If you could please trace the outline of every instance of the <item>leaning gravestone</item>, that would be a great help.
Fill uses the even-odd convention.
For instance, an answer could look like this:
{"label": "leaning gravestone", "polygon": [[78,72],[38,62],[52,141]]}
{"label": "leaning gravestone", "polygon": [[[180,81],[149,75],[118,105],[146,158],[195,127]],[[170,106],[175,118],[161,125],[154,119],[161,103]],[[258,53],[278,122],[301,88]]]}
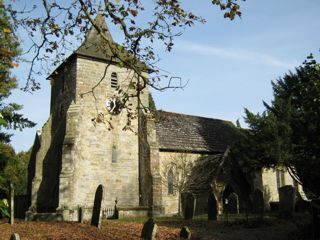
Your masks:
{"label": "leaning gravestone", "polygon": [[99,228],[100,228],[101,218],[100,220],[101,211],[101,207],[102,201],[104,197],[103,198],[104,193],[104,189],[103,185],[100,184],[97,188],[95,195],[94,202],[94,204],[92,212],[91,225],[95,226]]}
{"label": "leaning gravestone", "polygon": [[157,225],[158,224],[154,223],[153,218],[149,218],[147,222],[144,225],[142,229],[141,235],[141,239],[146,240],[154,240],[156,239],[157,231]]}
{"label": "leaning gravestone", "polygon": [[182,228],[180,232],[180,239],[191,239],[191,232],[187,226],[186,226],[182,227]]}
{"label": "leaning gravestone", "polygon": [[13,233],[10,238],[10,240],[20,240],[20,238],[19,234],[15,233]]}
{"label": "leaning gravestone", "polygon": [[293,215],[295,203],[295,190],[292,186],[286,185],[288,186],[284,186],[278,189],[279,191],[279,216],[282,218],[291,218]]}

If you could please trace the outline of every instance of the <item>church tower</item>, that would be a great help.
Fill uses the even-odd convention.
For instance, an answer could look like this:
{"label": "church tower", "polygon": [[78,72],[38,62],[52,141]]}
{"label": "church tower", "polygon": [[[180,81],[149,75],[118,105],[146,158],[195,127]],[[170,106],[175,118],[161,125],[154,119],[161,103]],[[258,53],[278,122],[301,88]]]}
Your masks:
{"label": "church tower", "polygon": [[[31,205],[29,213],[30,217],[45,213],[62,216],[64,220],[77,221],[79,206],[85,207],[89,218],[93,203],[94,196],[98,185],[102,184],[104,188],[103,208],[113,208],[116,200],[120,208],[127,209],[139,209],[144,212],[145,198],[141,183],[145,174],[140,171],[144,168],[139,147],[139,139],[138,116],[131,117],[130,128],[126,128],[128,121],[128,108],[121,109],[122,99],[119,95],[119,88],[129,94],[135,91],[131,86],[137,83],[137,77],[133,70],[122,67],[119,58],[115,57],[113,53],[114,49],[121,49],[113,40],[102,15],[98,15],[94,23],[103,31],[102,37],[93,26],[81,46],[62,64],[49,76],[51,83],[51,97],[50,116],[38,137],[41,145],[37,147],[35,157],[31,161],[35,165],[31,194]],[[146,88],[141,96],[141,102],[142,106],[148,106],[148,92]],[[137,108],[137,98],[130,98],[126,104],[133,109]],[[122,50],[121,56],[129,56],[128,52]],[[139,62],[137,62],[138,67],[145,66]],[[143,73],[147,78],[147,68]]]}

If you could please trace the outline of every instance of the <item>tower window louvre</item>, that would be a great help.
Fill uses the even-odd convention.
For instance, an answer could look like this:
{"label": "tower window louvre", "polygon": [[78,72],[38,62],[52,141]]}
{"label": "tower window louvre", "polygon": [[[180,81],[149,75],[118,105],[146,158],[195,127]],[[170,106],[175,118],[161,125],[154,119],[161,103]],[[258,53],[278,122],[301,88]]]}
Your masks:
{"label": "tower window louvre", "polygon": [[117,73],[113,72],[111,75],[111,88],[117,88],[118,84],[118,82]]}

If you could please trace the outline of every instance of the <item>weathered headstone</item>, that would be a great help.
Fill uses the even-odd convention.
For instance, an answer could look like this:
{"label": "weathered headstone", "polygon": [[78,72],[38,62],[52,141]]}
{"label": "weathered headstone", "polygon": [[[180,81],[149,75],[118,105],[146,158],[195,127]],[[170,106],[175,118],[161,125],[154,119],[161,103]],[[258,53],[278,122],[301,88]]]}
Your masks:
{"label": "weathered headstone", "polygon": [[15,233],[13,233],[10,238],[10,240],[20,240],[20,238],[19,234]]}
{"label": "weathered headstone", "polygon": [[263,192],[261,190],[257,189],[255,189],[253,193],[253,212],[259,214],[263,214],[264,212],[264,203]]}
{"label": "weathered headstone", "polygon": [[182,228],[180,232],[180,238],[185,239],[191,239],[191,232],[187,226],[186,226],[182,227]]}
{"label": "weathered headstone", "polygon": [[239,198],[237,194],[233,192],[228,196],[228,212],[231,213],[235,214],[239,214]]}
{"label": "weathered headstone", "polygon": [[279,191],[279,216],[282,218],[291,218],[293,215],[295,203],[295,190],[292,186],[288,185],[286,186],[284,186],[278,189]]}
{"label": "weathered headstone", "polygon": [[141,239],[146,240],[155,240],[157,235],[157,227],[158,229],[156,222],[155,224],[153,218],[149,218],[147,222],[144,225],[141,232]]}
{"label": "weathered headstone", "polygon": [[84,219],[85,209],[83,206],[80,206],[78,210],[79,211],[78,214],[78,219],[79,223],[84,223]]}
{"label": "weathered headstone", "polygon": [[215,197],[213,193],[211,192],[209,193],[208,202],[208,220],[217,220],[217,202]]}
{"label": "weathered headstone", "polygon": [[91,225],[95,226],[99,228],[100,228],[101,218],[100,219],[101,211],[101,207],[102,201],[104,197],[103,198],[104,193],[104,189],[103,185],[100,184],[97,188],[95,195],[94,202],[94,204],[92,212]]}
{"label": "weathered headstone", "polygon": [[194,194],[188,193],[187,193],[184,199],[185,199],[184,210],[184,219],[192,219],[194,215],[195,207],[195,199],[193,195]]}

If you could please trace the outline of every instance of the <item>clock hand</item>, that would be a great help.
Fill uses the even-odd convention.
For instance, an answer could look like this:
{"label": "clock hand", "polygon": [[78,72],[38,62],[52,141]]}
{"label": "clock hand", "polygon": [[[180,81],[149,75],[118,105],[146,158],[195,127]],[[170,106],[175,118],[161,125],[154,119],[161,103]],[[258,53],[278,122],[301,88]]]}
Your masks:
{"label": "clock hand", "polygon": [[112,99],[113,106],[111,110],[112,113],[116,107],[116,99]]}

